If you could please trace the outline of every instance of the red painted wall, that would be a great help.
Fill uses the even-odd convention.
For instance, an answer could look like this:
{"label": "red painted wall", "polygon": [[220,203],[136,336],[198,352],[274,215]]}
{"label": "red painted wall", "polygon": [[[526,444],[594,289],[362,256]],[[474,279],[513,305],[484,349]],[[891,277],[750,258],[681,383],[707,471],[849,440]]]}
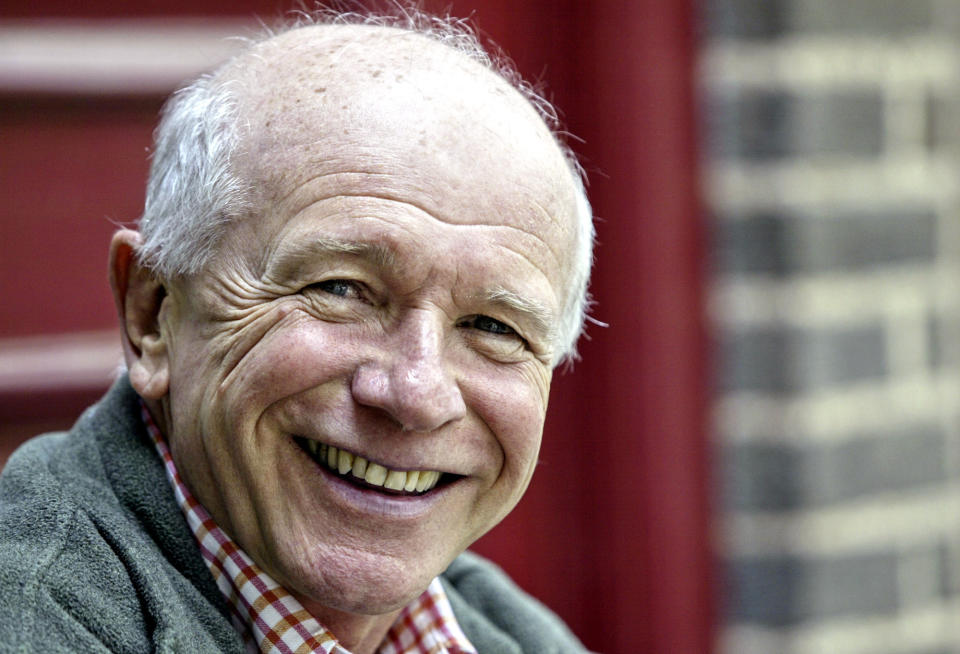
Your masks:
{"label": "red painted wall", "polygon": [[0,213],[0,280],[0,337],[113,327],[114,313],[106,278],[106,254],[110,236],[118,223],[136,220],[142,208],[143,188],[147,170],[146,151],[160,101],[151,102],[73,98],[68,101],[50,98],[4,98],[0,103],[0,182],[4,201]]}
{"label": "red painted wall", "polygon": [[[713,620],[705,409],[702,228],[697,200],[695,125],[692,70],[694,47],[691,1],[457,0],[424,3],[430,9],[452,6],[455,15],[474,14],[477,24],[509,52],[526,76],[544,79],[570,130],[585,141],[576,146],[591,177],[590,193],[598,220],[597,262],[594,279],[595,317],[611,326],[591,329],[574,373],[557,373],[540,465],[527,497],[506,521],[478,543],[477,548],[502,563],[518,582],[557,610],[592,649],[608,653],[701,654],[712,650]],[[106,246],[114,223],[136,218],[142,201],[147,147],[159,100],[47,98],[4,98],[0,104],[0,191],[5,199],[0,216],[0,337],[113,326],[113,317],[105,277]],[[169,1],[132,3],[124,15],[279,14],[276,2]],[[33,3],[17,0],[0,9],[0,16],[114,16],[118,4],[106,1]]]}

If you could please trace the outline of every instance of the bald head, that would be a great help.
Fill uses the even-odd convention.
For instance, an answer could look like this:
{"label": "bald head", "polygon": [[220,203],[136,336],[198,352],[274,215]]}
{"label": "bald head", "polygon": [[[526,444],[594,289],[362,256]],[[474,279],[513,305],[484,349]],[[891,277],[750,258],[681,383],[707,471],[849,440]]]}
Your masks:
{"label": "bald head", "polygon": [[[505,213],[516,213],[524,223],[519,228],[550,241],[562,288],[569,290],[563,301],[563,325],[558,326],[559,352],[570,354],[583,320],[592,236],[590,214],[574,162],[552,133],[535,103],[497,72],[482,50],[451,47],[446,40],[389,26],[335,24],[301,26],[258,43],[201,82],[230,109],[208,132],[224,134],[220,165],[208,168],[224,173],[216,183],[201,186],[224,188],[233,205],[222,202],[204,223],[210,229],[199,238],[158,238],[159,248],[151,249],[149,229],[154,214],[177,213],[166,210],[144,212],[145,258],[166,274],[197,271],[222,239],[220,224],[257,216],[281,204],[293,204],[310,195],[309,185],[334,177],[346,193],[391,193],[391,184],[415,187],[393,189],[418,203],[428,214],[458,220],[450,199],[465,200],[493,219]],[[207,251],[164,271],[162,249],[173,251],[188,241],[204,244]],[[507,188],[533,193],[541,215],[522,215],[508,201],[517,195],[501,192]],[[216,150],[216,139],[206,138],[207,152]],[[415,175],[397,176],[397,170],[417,171]]]}
{"label": "bald head", "polygon": [[[238,82],[238,108],[242,126],[241,147],[234,165],[242,178],[254,181],[254,209],[296,200],[283,196],[316,178],[336,174],[340,182],[357,191],[387,193],[394,184],[419,187],[408,189],[429,214],[459,220],[448,200],[466,201],[493,219],[516,208],[502,205],[508,188],[524,187],[535,193],[545,215],[529,216],[524,228],[529,232],[550,231],[558,241],[571,243],[575,220],[575,188],[564,157],[546,126],[526,100],[499,76],[437,41],[392,28],[361,26],[313,26],[292,31],[260,44],[221,73],[227,81]],[[572,253],[556,252],[567,277]]]}

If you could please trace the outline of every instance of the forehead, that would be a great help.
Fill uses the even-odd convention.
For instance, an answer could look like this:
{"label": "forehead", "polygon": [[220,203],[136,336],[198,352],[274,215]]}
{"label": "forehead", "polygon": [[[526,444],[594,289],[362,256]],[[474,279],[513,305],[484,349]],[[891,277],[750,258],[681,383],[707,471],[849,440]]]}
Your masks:
{"label": "forehead", "polygon": [[292,216],[317,198],[318,189],[340,188],[344,194],[373,195],[412,204],[438,220],[454,223],[507,225],[538,237],[555,256],[562,277],[569,263],[575,205],[572,175],[554,139],[528,102],[497,75],[443,44],[395,29],[364,26],[318,26],[293,31],[263,43],[223,73],[239,82],[244,146],[235,164],[244,178],[252,181],[260,220],[267,214]]}

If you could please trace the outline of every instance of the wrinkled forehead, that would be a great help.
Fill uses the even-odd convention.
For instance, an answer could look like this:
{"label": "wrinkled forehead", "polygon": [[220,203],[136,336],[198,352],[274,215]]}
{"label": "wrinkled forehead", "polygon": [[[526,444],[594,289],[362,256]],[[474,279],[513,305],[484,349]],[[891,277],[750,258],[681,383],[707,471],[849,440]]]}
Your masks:
{"label": "wrinkled forehead", "polygon": [[571,172],[551,133],[528,101],[496,74],[445,44],[397,29],[366,26],[313,26],[289,32],[262,43],[223,72],[236,81],[244,133],[238,169],[256,188],[255,206],[294,212],[311,199],[309,189],[315,180],[341,179],[353,194],[388,188],[444,221],[458,222],[463,205],[474,207],[469,220],[488,215],[491,222],[512,221],[519,229],[540,235],[566,262],[574,231],[574,187]]}

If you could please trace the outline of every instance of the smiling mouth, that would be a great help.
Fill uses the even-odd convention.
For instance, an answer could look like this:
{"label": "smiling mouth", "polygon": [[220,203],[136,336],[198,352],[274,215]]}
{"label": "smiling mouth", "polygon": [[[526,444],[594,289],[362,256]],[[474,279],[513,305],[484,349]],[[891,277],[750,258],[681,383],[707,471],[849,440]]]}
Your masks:
{"label": "smiling mouth", "polygon": [[390,469],[347,451],[312,440],[296,437],[296,442],[318,464],[342,478],[356,485],[393,494],[424,494],[436,488],[441,482],[447,483],[457,476],[434,471],[423,470],[405,471]]}

